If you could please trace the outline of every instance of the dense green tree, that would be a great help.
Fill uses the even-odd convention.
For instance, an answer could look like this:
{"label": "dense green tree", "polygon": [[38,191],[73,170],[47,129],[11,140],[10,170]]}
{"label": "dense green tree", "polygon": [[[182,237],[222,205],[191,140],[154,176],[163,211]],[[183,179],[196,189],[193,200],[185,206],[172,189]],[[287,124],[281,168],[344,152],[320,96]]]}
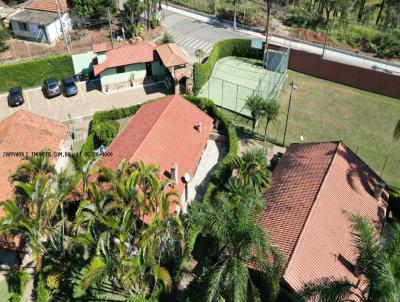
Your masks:
{"label": "dense green tree", "polygon": [[10,38],[10,34],[8,30],[9,29],[7,29],[0,25],[0,52],[1,52],[7,49],[6,43],[4,42]]}
{"label": "dense green tree", "polygon": [[107,16],[109,9],[111,13],[115,13],[116,9],[116,1],[112,0],[72,0],[72,7],[78,15],[85,18],[89,18],[101,16]]}

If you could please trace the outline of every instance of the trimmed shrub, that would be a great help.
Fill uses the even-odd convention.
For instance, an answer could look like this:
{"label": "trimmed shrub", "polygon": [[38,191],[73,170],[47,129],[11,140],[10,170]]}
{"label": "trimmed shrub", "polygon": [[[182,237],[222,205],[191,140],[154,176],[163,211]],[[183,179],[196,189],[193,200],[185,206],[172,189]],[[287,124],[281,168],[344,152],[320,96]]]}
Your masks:
{"label": "trimmed shrub", "polygon": [[117,135],[119,130],[119,126],[118,122],[114,121],[105,121],[101,123],[99,123],[93,127],[94,141],[95,145],[98,146],[103,145],[107,146],[110,145],[115,136]]}
{"label": "trimmed shrub", "polygon": [[48,289],[46,287],[46,281],[45,281],[43,276],[41,275],[39,275],[39,279],[35,290],[36,294],[36,302],[48,302],[50,297],[50,293]]}
{"label": "trimmed shrub", "polygon": [[263,50],[251,48],[251,40],[247,39],[227,39],[218,42],[214,45],[213,49],[206,62],[202,64],[198,63],[194,63],[194,74],[195,78],[194,89],[194,93],[197,94],[200,90],[206,83],[209,79],[212,73],[214,67],[217,61],[225,57],[230,56],[242,57],[251,58],[261,58],[263,54]]}
{"label": "trimmed shrub", "polygon": [[11,87],[20,86],[24,88],[33,87],[42,85],[44,80],[51,77],[56,77],[59,81],[60,79],[74,75],[74,70],[71,56],[65,55],[59,55],[27,61],[14,64],[8,64],[0,65],[0,92],[7,92]]}
{"label": "trimmed shrub", "polygon": [[94,154],[95,149],[94,140],[94,134],[92,133],[90,134],[89,134],[85,142],[82,147],[81,152],[81,154],[85,155],[85,156]]}
{"label": "trimmed shrub", "polygon": [[[134,115],[138,111],[141,106],[141,104],[128,107],[114,109],[107,111],[100,111],[95,113],[92,120],[88,138],[83,147],[82,146],[82,151],[91,152],[102,144],[108,146],[112,141],[118,133],[119,129],[119,123],[114,120],[116,120],[128,117]],[[93,137],[89,136],[93,133]],[[92,147],[92,142],[93,144],[93,150]]]}

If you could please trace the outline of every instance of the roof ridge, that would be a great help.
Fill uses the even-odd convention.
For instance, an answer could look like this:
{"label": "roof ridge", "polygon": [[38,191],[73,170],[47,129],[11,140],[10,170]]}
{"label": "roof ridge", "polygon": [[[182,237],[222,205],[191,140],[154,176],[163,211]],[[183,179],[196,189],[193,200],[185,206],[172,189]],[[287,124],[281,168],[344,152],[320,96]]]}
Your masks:
{"label": "roof ridge", "polygon": [[161,114],[160,114],[155,122],[147,133],[138,147],[135,151],[130,157],[131,160],[137,153],[141,147],[142,147],[143,143],[154,129],[161,119],[167,110],[171,105],[176,98],[176,95],[172,95],[174,96],[170,96],[171,98],[168,103],[166,107],[162,110]]}
{"label": "roof ridge", "polygon": [[[321,190],[325,183],[327,177],[331,168],[333,163],[337,156],[339,147],[342,142],[343,141],[335,141],[336,147],[335,151],[329,164],[326,170],[325,174],[323,178],[316,194],[315,195],[312,206],[307,215],[307,217],[303,225],[300,233],[298,237],[294,246],[293,252],[291,254],[285,269],[283,275],[284,276],[288,270],[290,265],[292,264],[293,257],[294,255],[297,251],[298,244],[300,240],[304,233],[305,228],[307,225],[310,219],[311,213],[314,211],[317,199],[320,194]],[[332,143],[332,140],[331,142],[328,143]]]}

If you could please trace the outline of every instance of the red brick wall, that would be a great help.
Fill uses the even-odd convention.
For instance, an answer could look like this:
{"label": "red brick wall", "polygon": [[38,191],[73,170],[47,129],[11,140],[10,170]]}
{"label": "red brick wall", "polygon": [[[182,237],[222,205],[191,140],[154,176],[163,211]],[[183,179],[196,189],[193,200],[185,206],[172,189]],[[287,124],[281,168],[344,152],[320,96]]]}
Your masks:
{"label": "red brick wall", "polygon": [[346,85],[391,97],[400,98],[400,76],[397,76],[381,72],[340,63],[321,59],[320,55],[314,54],[292,49],[290,53],[288,68],[292,70],[323,79]]}

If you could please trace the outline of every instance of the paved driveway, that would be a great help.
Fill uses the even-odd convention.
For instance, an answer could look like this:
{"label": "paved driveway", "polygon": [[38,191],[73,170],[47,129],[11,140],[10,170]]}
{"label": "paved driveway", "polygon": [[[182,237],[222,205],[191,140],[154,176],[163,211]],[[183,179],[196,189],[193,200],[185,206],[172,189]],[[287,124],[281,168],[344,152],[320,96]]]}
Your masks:
{"label": "paved driveway", "polygon": [[0,120],[2,120],[17,110],[22,109],[59,121],[67,121],[71,115],[71,119],[78,119],[87,116],[93,115],[96,111],[129,106],[130,105],[141,103],[148,100],[161,97],[169,93],[163,82],[143,87],[136,87],[109,93],[103,93],[96,88],[96,83],[88,82],[80,82],[78,85],[79,94],[75,96],[68,98],[61,95],[55,98],[49,99],[45,98],[40,87],[24,91],[25,103],[21,106],[14,108],[10,108],[7,103],[7,95],[0,95]]}

